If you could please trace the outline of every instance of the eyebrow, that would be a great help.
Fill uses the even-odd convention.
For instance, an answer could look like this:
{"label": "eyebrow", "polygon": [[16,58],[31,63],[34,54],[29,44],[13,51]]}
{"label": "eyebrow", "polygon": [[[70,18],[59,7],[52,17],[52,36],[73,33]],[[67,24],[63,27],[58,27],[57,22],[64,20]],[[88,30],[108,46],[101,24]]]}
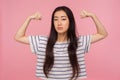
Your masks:
{"label": "eyebrow", "polygon": [[[68,16],[61,16],[61,18],[66,17]],[[58,16],[54,16],[54,18],[58,18]]]}

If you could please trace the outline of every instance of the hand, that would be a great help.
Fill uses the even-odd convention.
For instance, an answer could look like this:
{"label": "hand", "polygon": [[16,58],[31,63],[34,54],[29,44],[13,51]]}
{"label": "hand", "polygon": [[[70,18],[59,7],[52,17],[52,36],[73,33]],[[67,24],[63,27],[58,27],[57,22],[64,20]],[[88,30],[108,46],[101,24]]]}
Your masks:
{"label": "hand", "polygon": [[34,14],[30,16],[30,19],[42,20],[40,19],[42,18],[40,13],[39,12],[35,12]]}
{"label": "hand", "polygon": [[81,18],[92,17],[94,14],[84,10],[83,9],[80,13]]}

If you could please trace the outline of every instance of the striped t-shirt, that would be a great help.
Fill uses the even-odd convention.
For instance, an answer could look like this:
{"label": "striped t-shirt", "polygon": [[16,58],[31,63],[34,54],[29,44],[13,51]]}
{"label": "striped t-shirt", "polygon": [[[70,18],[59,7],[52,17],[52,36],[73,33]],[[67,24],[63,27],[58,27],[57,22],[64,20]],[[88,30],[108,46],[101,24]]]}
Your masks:
{"label": "striped t-shirt", "polygon": [[[38,35],[36,36],[29,36],[30,47],[32,51],[33,54],[34,52],[37,56],[36,74],[37,77],[39,77],[44,80],[69,80],[71,78],[72,74],[72,67],[69,60],[68,53],[67,49],[69,42],[56,42],[53,48],[55,49],[53,49],[54,51],[54,63],[53,67],[50,72],[48,76],[50,77],[48,78],[46,78],[44,73],[43,70],[44,61],[45,57],[45,53],[48,37],[44,36],[40,36]],[[90,41],[91,39],[90,35],[85,35],[87,36],[80,36],[78,42],[78,47],[76,52],[78,60],[80,70],[79,77],[79,78],[83,78],[87,76],[86,72],[85,59],[84,60],[85,53],[87,53],[89,49],[90,45]]]}

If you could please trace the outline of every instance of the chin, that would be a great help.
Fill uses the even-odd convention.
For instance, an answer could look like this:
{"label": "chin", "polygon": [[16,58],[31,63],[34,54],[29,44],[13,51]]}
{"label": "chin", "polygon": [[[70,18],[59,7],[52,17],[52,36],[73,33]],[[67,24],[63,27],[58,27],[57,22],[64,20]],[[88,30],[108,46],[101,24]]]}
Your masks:
{"label": "chin", "polygon": [[59,32],[61,31],[57,32],[59,34],[65,34],[67,32]]}

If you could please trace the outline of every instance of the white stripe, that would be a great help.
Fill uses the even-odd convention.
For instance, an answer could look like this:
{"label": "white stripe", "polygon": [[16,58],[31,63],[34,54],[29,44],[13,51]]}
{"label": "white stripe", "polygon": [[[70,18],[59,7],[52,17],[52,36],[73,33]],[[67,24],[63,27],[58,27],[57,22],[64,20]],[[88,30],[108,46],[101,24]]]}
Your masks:
{"label": "white stripe", "polygon": [[[69,80],[69,79],[71,76],[72,72],[72,68],[69,60],[67,48],[68,47],[68,43],[56,43],[54,46],[54,53],[55,61],[52,69],[49,76],[52,77],[54,77],[49,79],[45,79],[47,80]],[[45,76],[43,71],[43,67],[44,63],[46,46],[48,38],[49,37],[39,36],[31,36],[29,37],[30,45],[32,52],[35,52],[37,53],[37,59],[36,72],[36,76],[43,77],[41,76]],[[79,75],[81,75],[80,78],[85,77],[86,77],[86,69],[84,56],[86,55],[84,53],[86,48],[86,52],[89,49],[90,45],[90,39],[91,39],[89,35],[87,36],[81,36],[81,38],[79,38],[79,42],[77,51],[76,53],[78,58],[78,62],[80,66],[81,72]],[[39,74],[39,73],[43,73],[44,74]],[[32,44],[32,40],[33,38],[33,42]],[[57,79],[58,78],[60,78],[62,79]],[[55,78],[57,78],[56,79],[52,79]],[[35,48],[35,51],[34,50]],[[65,74],[67,75],[64,75]],[[66,78],[67,77],[69,78]]]}

